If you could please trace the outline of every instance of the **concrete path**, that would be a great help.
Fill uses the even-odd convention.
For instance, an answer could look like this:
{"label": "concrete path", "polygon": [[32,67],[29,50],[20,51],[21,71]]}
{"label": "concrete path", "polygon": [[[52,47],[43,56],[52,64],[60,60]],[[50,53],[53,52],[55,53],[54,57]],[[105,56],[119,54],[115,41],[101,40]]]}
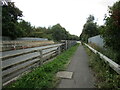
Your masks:
{"label": "concrete path", "polygon": [[85,51],[83,47],[84,46],[79,46],[74,55],[72,58],[71,62],[68,67],[67,71],[73,72],[73,74],[72,79],[62,79],[60,83],[57,87],[58,88],[94,88],[94,83],[95,81],[92,73],[89,67],[88,60],[88,56]]}

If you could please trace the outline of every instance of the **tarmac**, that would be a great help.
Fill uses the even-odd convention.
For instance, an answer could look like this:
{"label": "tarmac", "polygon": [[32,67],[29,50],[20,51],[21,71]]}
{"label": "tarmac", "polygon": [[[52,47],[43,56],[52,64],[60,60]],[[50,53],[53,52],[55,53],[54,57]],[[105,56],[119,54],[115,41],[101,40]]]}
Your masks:
{"label": "tarmac", "polygon": [[86,52],[85,51],[84,47],[81,45],[77,48],[77,49],[75,53],[71,59],[70,65],[69,63],[67,70],[65,71],[69,72],[73,72],[72,78],[62,78],[60,82],[57,87],[58,88],[95,88],[94,83],[95,85],[95,79],[91,70],[89,66],[89,58]]}

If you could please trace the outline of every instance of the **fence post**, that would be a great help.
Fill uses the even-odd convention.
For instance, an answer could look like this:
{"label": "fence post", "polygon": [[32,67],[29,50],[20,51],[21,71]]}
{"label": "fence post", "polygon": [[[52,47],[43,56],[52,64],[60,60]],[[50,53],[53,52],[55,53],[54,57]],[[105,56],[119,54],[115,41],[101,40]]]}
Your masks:
{"label": "fence post", "polygon": [[72,46],[72,41],[70,41],[70,49]]}
{"label": "fence post", "polygon": [[61,51],[60,45],[57,49],[57,53],[58,55],[62,52]]}
{"label": "fence post", "polygon": [[68,47],[67,43],[68,43],[66,39],[65,43],[65,47],[66,51]]}
{"label": "fence post", "polygon": [[40,65],[44,64],[43,63],[42,55],[43,56],[42,50],[38,50],[38,51],[40,54],[39,59],[40,57]]}
{"label": "fence post", "polygon": [[2,89],[2,59],[0,59],[0,90]]}
{"label": "fence post", "polygon": [[69,44],[69,42],[71,41],[67,40],[67,49],[69,49],[70,42]]}
{"label": "fence post", "polygon": [[[0,90],[2,89],[2,59],[0,58]],[[0,36],[2,36],[2,21],[0,17]],[[2,16],[2,6],[1,8],[2,4],[1,2],[3,2],[1,0],[0,1],[0,16]],[[1,52],[3,47],[0,47]],[[0,43],[2,41],[2,37],[1,39]],[[2,56],[1,54],[0,57],[3,57]],[[3,46],[3,42],[2,45]]]}
{"label": "fence post", "polygon": [[61,47],[61,51],[62,53],[65,49],[65,44],[62,44]]}

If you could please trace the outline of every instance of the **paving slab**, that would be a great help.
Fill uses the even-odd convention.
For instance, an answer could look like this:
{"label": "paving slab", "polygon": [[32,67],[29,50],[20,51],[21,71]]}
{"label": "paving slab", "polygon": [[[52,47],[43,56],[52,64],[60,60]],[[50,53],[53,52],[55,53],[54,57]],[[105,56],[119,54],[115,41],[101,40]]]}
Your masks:
{"label": "paving slab", "polygon": [[73,72],[65,71],[62,71],[58,72],[56,76],[62,78],[71,79],[73,74]]}

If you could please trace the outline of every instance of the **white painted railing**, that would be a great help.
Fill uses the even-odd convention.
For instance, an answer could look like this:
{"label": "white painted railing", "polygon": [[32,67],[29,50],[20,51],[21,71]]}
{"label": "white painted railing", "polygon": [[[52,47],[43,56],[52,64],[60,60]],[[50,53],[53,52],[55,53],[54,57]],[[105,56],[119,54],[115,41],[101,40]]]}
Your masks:
{"label": "white painted railing", "polygon": [[119,74],[120,74],[120,65],[115,62],[104,55],[91,47],[87,44],[85,44],[86,46],[96,54],[99,54],[101,59],[104,59],[106,63],[108,63],[110,67],[114,70]]}

